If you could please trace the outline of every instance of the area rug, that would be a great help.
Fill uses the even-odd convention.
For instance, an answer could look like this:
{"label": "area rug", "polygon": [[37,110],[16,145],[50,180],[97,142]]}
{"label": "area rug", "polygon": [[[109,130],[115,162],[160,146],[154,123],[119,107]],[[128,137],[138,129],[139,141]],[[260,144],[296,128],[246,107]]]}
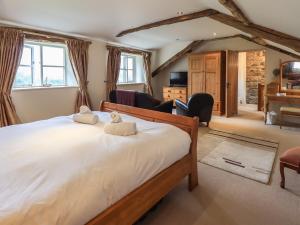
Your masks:
{"label": "area rug", "polygon": [[234,133],[216,130],[210,130],[208,133],[200,137],[198,141],[198,158],[200,162],[238,175],[260,182],[267,184],[270,180],[274,162],[277,152],[279,144],[278,142],[271,140],[267,140],[260,138],[245,136]]}

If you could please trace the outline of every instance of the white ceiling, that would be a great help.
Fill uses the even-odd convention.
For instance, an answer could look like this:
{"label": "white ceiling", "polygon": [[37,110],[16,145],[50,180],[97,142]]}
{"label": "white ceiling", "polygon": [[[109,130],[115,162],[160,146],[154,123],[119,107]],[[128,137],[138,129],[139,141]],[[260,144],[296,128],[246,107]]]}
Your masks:
{"label": "white ceiling", "polygon": [[[178,38],[183,41],[188,41],[212,38],[215,31],[218,37],[233,35],[241,32],[228,26],[219,23],[207,18],[203,18],[195,20],[160,27],[134,33],[120,38],[114,36],[123,30],[175,16],[178,11],[189,13],[209,8],[213,8],[225,13],[230,14],[217,0],[108,0],[28,0],[24,1],[16,0],[0,0],[0,20],[68,33],[76,34],[118,42],[142,48],[158,48],[168,43],[173,42]],[[300,0],[236,0],[237,3],[250,20],[258,24],[290,34],[300,38],[300,21],[297,17],[300,6]]]}

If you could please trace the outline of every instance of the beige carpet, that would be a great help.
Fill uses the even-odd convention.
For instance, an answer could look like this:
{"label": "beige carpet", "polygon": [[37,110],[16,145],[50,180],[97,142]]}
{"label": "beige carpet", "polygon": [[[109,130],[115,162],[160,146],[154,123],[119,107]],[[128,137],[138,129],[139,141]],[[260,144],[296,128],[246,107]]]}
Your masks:
{"label": "beige carpet", "polygon": [[[186,181],[184,181],[169,194],[155,211],[150,213],[144,221],[138,225],[300,225],[299,213],[300,211],[300,175],[290,170],[286,170],[286,190],[280,188],[280,179],[278,157],[277,157],[270,185],[265,185],[224,171],[198,162],[198,168],[199,186],[192,192],[188,192]],[[247,135],[264,137],[268,139],[276,140],[280,143],[279,150],[279,155],[286,149],[300,144],[300,129],[290,128],[285,127],[281,130],[276,126],[265,126],[262,120],[264,116],[260,113],[252,113],[242,112],[239,117],[227,119],[220,117],[214,117],[210,126],[215,129],[225,130],[233,132],[238,132]],[[199,128],[199,139],[208,132],[208,128]]]}
{"label": "beige carpet", "polygon": [[[268,140],[256,137],[245,136],[229,132],[216,130],[211,130],[199,139],[198,144],[200,147],[198,150],[199,157],[199,162],[236,174],[265,184],[269,183],[270,177],[272,170],[278,147],[278,143],[272,140]],[[208,153],[204,157],[200,157],[203,151]]]}

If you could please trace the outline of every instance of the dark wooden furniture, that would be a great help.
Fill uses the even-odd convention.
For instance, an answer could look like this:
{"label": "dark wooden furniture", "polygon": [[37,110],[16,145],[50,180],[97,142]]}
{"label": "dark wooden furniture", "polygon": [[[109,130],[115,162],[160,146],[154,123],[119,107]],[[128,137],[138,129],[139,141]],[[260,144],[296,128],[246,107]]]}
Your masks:
{"label": "dark wooden furniture", "polygon": [[121,199],[101,213],[96,217],[86,224],[89,225],[131,225],[135,222],[146,212],[150,209],[174,188],[184,177],[188,176],[188,184],[190,192],[198,185],[197,166],[197,146],[198,120],[196,117],[192,118],[182,116],[178,116],[160,112],[111,103],[106,102],[102,102],[100,106],[100,111],[105,111],[107,112],[116,111],[137,117],[148,121],[168,123],[178,127],[189,134],[192,140],[189,153],[166,169],[161,172]]}
{"label": "dark wooden furniture", "polygon": [[264,87],[265,87],[264,85],[259,83],[258,86],[258,111],[264,111]]}
{"label": "dark wooden furniture", "polygon": [[214,52],[191,54],[189,57],[188,85],[188,97],[196,93],[207,93],[213,96],[214,99],[213,114],[218,115],[223,115],[225,111],[225,97],[226,61],[226,54],[223,50],[218,52]]}
{"label": "dark wooden furniture", "polygon": [[280,158],[280,165],[281,181],[280,186],[283,188],[285,188],[285,181],[284,168],[288,168],[294,170],[296,170],[300,175],[300,147],[294,147],[296,148],[292,148],[283,153],[283,154]]}

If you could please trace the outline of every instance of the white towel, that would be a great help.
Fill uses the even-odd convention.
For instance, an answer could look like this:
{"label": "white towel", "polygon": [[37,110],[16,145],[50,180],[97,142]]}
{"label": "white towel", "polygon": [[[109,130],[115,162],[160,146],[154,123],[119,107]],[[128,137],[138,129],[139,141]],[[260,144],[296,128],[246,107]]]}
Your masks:
{"label": "white towel", "polygon": [[112,121],[112,123],[118,123],[122,122],[122,119],[119,113],[115,111],[114,111],[110,114]]}
{"label": "white towel", "polygon": [[89,113],[83,114],[78,113],[73,115],[73,119],[74,121],[79,123],[90,124],[92,125],[97,123],[99,119],[98,117],[99,116],[91,113],[90,115]]}
{"label": "white towel", "polygon": [[80,108],[80,114],[92,114],[92,112],[89,108],[88,106],[84,105],[83,104]]}
{"label": "white towel", "polygon": [[135,135],[137,132],[136,127],[136,123],[134,122],[121,122],[119,123],[109,123],[105,124],[104,129],[104,131],[105,133],[119,136],[126,136]]}

